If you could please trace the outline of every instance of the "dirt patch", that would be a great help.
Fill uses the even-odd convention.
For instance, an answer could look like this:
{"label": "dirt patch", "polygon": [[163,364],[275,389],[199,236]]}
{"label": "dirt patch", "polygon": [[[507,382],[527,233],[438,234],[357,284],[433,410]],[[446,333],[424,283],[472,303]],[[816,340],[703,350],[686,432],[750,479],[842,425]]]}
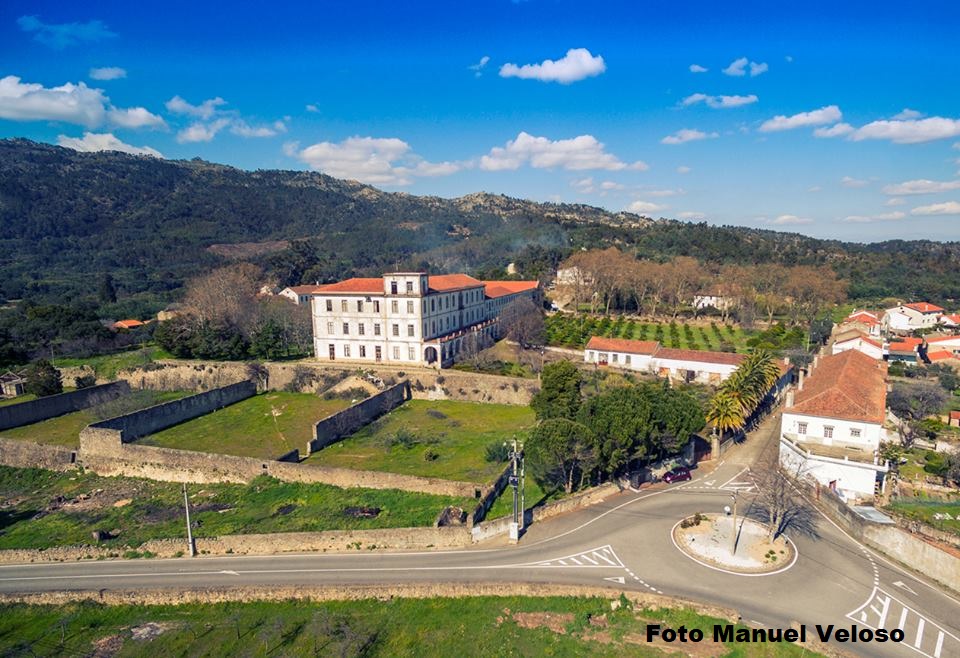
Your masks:
{"label": "dirt patch", "polygon": [[343,515],[355,518],[376,518],[380,513],[382,509],[375,507],[348,507],[343,510]]}
{"label": "dirt patch", "polygon": [[132,503],[132,499],[126,498],[128,499],[122,499],[117,501],[113,503],[112,507],[118,508],[126,506]]}
{"label": "dirt patch", "polygon": [[149,622],[145,624],[131,628],[131,635],[134,640],[141,641],[150,641],[172,628],[172,625]]}
{"label": "dirt patch", "polygon": [[519,627],[528,629],[541,628],[546,628],[555,633],[566,634],[566,627],[574,621],[574,613],[540,612],[517,612],[512,615],[513,620]]}
{"label": "dirt patch", "polygon": [[123,638],[119,635],[111,635],[92,642],[93,648],[93,652],[90,654],[91,658],[111,658],[117,654],[123,648]]}

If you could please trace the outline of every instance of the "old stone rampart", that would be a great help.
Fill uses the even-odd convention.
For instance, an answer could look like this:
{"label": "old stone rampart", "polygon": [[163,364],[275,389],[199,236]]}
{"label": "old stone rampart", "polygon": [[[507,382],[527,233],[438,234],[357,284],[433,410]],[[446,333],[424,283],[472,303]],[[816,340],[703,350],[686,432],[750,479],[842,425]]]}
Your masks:
{"label": "old stone rampart", "polygon": [[313,433],[314,438],[306,444],[308,455],[334,443],[352,434],[378,417],[394,409],[410,398],[411,391],[409,382],[403,381],[381,392],[327,417],[315,423]]}
{"label": "old stone rampart", "polygon": [[131,387],[125,382],[113,382],[56,395],[44,397],[29,401],[0,407],[0,430],[31,424],[107,402],[129,393]]}
{"label": "old stone rampart", "polygon": [[41,468],[51,470],[63,471],[75,468],[76,452],[66,447],[40,444],[34,442],[0,438],[0,464],[8,466],[23,468]]}

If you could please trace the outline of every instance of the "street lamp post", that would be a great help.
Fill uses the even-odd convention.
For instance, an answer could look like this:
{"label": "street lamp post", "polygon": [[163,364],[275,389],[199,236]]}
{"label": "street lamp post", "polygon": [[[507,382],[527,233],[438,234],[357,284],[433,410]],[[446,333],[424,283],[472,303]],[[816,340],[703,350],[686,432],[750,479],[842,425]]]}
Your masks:
{"label": "street lamp post", "polygon": [[196,555],[195,543],[192,534],[192,529],[190,517],[189,501],[187,496],[186,483],[183,483],[182,488],[183,493],[186,517],[187,534],[189,551],[190,556],[193,557]]}
{"label": "street lamp post", "polygon": [[735,554],[737,542],[737,526],[736,522],[737,514],[737,492],[735,491],[731,493],[731,496],[733,504],[732,509],[732,554]]}
{"label": "street lamp post", "polygon": [[524,478],[524,457],[522,447],[514,437],[512,444],[512,449],[509,454],[512,464],[512,471],[508,481],[513,489],[513,521],[510,527],[510,541],[519,541],[519,532],[523,528],[524,516],[523,482]]}

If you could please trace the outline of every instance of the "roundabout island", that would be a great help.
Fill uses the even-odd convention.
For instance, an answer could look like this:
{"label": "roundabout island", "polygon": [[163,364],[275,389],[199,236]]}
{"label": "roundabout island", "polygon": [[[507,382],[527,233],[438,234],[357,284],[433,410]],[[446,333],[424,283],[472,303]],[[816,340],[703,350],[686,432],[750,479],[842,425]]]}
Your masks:
{"label": "roundabout island", "polygon": [[762,576],[782,573],[794,565],[798,555],[796,547],[785,535],[774,536],[768,526],[748,518],[740,518],[719,514],[707,514],[697,513],[676,523],[671,530],[674,546],[689,558],[708,568],[742,576]]}

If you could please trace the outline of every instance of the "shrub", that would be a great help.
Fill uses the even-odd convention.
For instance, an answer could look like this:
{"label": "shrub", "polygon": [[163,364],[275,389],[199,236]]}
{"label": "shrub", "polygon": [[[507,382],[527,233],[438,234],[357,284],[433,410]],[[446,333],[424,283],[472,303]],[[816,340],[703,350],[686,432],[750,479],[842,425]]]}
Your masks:
{"label": "shrub", "polygon": [[96,383],[96,377],[93,375],[82,375],[74,378],[75,388],[80,389],[88,388],[94,386]]}
{"label": "shrub", "polygon": [[438,410],[432,409],[428,409],[426,412],[427,415],[433,418],[440,420],[446,419],[447,417],[445,414]]}
{"label": "shrub", "polygon": [[405,428],[399,428],[391,439],[390,444],[392,446],[398,446],[405,449],[410,449],[419,443],[419,440],[416,434]]}
{"label": "shrub", "polygon": [[487,462],[500,463],[506,462],[509,458],[510,449],[504,442],[495,441],[494,442],[488,443],[485,448],[485,459]]}
{"label": "shrub", "polygon": [[426,448],[423,453],[423,457],[425,461],[434,461],[438,459],[440,455],[437,451],[432,448]]}

